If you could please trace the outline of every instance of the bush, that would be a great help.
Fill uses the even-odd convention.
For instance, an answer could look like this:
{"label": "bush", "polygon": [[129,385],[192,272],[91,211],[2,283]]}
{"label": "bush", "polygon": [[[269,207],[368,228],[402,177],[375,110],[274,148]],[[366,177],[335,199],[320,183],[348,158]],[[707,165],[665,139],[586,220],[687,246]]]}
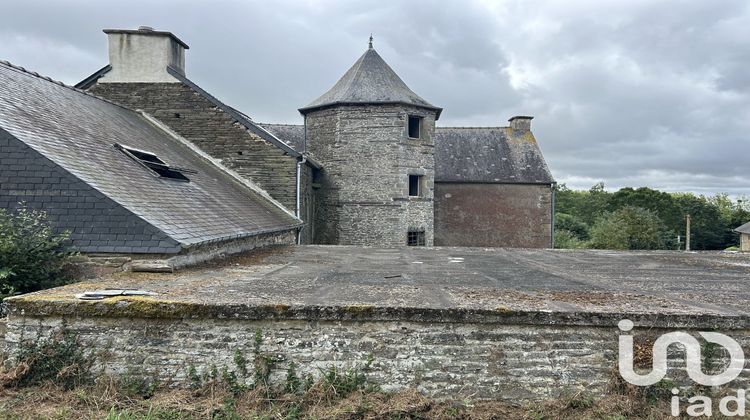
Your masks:
{"label": "bush", "polygon": [[598,249],[633,250],[654,249],[664,249],[666,245],[667,231],[662,221],[654,212],[638,207],[626,206],[616,211],[606,214],[596,221],[590,232],[591,238],[590,247]]}
{"label": "bush", "polygon": [[72,254],[67,245],[68,233],[56,234],[52,229],[44,212],[36,210],[31,210],[23,206],[11,214],[4,209],[0,209],[0,296],[6,296],[19,293],[25,293],[64,284],[66,280],[62,273],[67,258]]}
{"label": "bush", "polygon": [[556,231],[566,231],[574,236],[581,241],[589,240],[588,227],[585,223],[575,216],[564,213],[557,213],[555,216],[555,227]]}
{"label": "bush", "polygon": [[554,248],[561,249],[581,249],[586,248],[587,243],[581,240],[573,233],[567,230],[563,229],[556,229],[554,236]]}

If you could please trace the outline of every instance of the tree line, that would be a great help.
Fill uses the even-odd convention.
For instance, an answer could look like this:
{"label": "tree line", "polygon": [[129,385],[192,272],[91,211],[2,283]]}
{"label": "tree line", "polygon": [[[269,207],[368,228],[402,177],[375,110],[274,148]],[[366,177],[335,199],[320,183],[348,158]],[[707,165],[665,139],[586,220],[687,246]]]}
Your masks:
{"label": "tree line", "polygon": [[645,187],[635,189],[629,187],[613,192],[606,191],[603,183],[599,183],[587,190],[571,190],[563,184],[557,186],[555,220],[555,248],[634,249],[685,249],[686,217],[691,217],[691,250],[719,250],[732,249],[739,245],[739,236],[732,229],[750,221],[750,198],[744,197],[733,199],[726,194],[718,194],[711,196],[697,195],[690,193],[668,193]]}

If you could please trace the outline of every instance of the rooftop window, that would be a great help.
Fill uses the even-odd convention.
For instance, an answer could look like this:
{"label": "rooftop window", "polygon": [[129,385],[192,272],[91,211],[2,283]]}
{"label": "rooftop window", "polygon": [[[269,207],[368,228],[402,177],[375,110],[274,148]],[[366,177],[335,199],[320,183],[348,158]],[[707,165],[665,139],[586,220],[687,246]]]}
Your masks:
{"label": "rooftop window", "polygon": [[120,150],[125,154],[146,168],[159,177],[184,182],[188,182],[190,181],[188,177],[183,174],[188,173],[197,173],[197,172],[189,169],[170,166],[153,153],[125,146],[119,144],[115,144],[114,147]]}

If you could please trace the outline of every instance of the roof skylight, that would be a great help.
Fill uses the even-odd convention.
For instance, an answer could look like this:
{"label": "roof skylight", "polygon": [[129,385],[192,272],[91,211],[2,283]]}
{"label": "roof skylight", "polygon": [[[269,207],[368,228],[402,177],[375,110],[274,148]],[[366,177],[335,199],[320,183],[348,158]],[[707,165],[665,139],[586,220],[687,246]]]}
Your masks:
{"label": "roof skylight", "polygon": [[192,170],[168,165],[153,153],[125,146],[118,144],[114,144],[114,147],[120,150],[128,156],[160,177],[183,182],[190,182],[189,178],[184,173],[198,173]]}

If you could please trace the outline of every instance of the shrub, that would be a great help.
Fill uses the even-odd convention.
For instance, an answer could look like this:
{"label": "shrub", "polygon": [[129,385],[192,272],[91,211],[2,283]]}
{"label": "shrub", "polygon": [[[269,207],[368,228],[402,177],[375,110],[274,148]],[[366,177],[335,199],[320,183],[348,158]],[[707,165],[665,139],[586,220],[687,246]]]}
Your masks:
{"label": "shrub", "polygon": [[559,230],[567,231],[581,241],[589,240],[588,226],[576,216],[564,213],[557,213],[555,216],[555,225],[556,231]]}
{"label": "shrub", "polygon": [[20,387],[35,386],[50,382],[68,389],[92,383],[93,379],[91,369],[95,359],[91,354],[85,354],[75,334],[67,331],[63,331],[49,340],[40,340],[22,345],[15,357],[15,366],[10,369],[0,371],[0,382],[3,386]]}
{"label": "shrub", "polygon": [[19,293],[24,293],[56,286],[66,282],[62,273],[67,257],[72,254],[67,245],[68,233],[64,232],[59,234],[55,233],[49,223],[45,211],[31,210],[23,206],[11,214],[4,209],[0,209],[0,296],[6,296]]}
{"label": "shrub", "polygon": [[573,233],[567,230],[563,229],[556,229],[555,232],[554,243],[554,247],[560,249],[581,249],[586,247],[586,243],[582,241]]}
{"label": "shrub", "polygon": [[663,223],[654,212],[638,207],[627,206],[607,214],[597,220],[590,232],[591,239],[590,247],[600,249],[635,250],[644,249],[664,249],[668,234]]}

